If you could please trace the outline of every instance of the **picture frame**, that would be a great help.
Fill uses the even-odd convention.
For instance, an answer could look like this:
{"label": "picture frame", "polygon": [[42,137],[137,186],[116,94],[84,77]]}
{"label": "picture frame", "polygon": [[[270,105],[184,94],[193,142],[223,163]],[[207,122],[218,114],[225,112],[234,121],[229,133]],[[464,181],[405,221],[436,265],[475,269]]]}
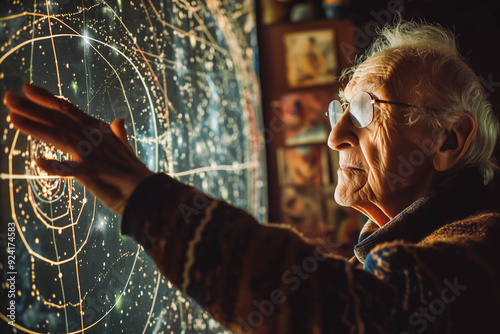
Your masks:
{"label": "picture frame", "polygon": [[325,232],[325,221],[323,204],[322,199],[323,196],[321,187],[302,187],[288,186],[281,188],[281,210],[283,223],[295,228],[307,237],[322,236]]}
{"label": "picture frame", "polygon": [[329,165],[327,149],[326,145],[299,145],[301,146],[285,147],[279,148],[277,151],[278,173],[279,181],[282,186],[319,186],[331,184],[331,179],[329,169]]}
{"label": "picture frame", "polygon": [[333,29],[318,29],[312,30],[288,33],[284,33],[284,39],[287,69],[286,73],[288,84],[292,88],[331,84],[337,82],[336,77],[339,67],[338,56],[335,51],[335,33]]}
{"label": "picture frame", "polygon": [[293,92],[282,95],[281,100],[281,105],[283,120],[285,125],[284,144],[288,146],[295,145],[318,143],[326,143],[330,129],[330,124],[326,113],[328,106],[334,95],[332,91],[326,90],[308,90],[306,91]]}

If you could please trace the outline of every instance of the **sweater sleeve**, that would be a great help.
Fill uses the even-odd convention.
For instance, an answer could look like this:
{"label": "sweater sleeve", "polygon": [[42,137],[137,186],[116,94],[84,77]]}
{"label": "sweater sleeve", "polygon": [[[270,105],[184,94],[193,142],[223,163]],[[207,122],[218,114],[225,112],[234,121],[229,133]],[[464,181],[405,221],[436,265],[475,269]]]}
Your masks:
{"label": "sweater sleeve", "polygon": [[[214,318],[235,333],[408,333],[421,329],[409,323],[409,317],[423,300],[432,297],[428,291],[439,287],[429,280],[430,289],[422,286],[422,277],[408,282],[407,276],[419,277],[419,272],[409,272],[403,268],[419,269],[415,258],[402,252],[391,253],[389,249],[381,249],[368,258],[363,270],[339,258],[322,255],[322,250],[305,242],[296,232],[283,226],[265,226],[258,223],[251,215],[223,201],[214,199],[164,174],[156,174],[142,183],[129,199],[122,221],[122,233],[133,237],[155,261],[161,272],[175,285],[205,308]],[[392,267],[383,261],[394,258],[405,267],[390,274]]]}

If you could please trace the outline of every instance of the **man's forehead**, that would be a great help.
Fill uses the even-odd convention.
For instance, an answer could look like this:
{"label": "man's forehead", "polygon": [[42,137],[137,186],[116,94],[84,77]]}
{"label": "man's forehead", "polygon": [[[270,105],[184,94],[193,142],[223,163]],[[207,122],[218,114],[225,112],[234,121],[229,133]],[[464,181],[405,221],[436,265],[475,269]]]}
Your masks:
{"label": "man's forehead", "polygon": [[374,93],[378,91],[380,92],[386,89],[385,85],[394,69],[394,67],[389,60],[386,55],[379,54],[369,58],[358,67],[350,81],[344,90],[343,95],[346,100],[350,100],[351,97],[357,93],[363,91]]}

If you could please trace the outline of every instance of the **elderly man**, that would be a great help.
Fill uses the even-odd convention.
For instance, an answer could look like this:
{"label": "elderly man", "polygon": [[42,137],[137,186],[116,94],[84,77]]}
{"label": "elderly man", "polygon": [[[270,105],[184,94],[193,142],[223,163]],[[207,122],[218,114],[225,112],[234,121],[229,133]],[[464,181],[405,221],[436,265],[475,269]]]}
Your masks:
{"label": "elderly man", "polygon": [[[222,201],[213,199],[161,173],[153,174],[135,156],[127,143],[122,121],[115,121],[111,126],[90,117],[66,101],[34,86],[25,85],[26,99],[8,93],[5,98],[13,126],[72,154],[74,162],[59,162],[40,159],[37,164],[51,173],[75,176],[111,209],[123,215],[122,232],[135,238],[154,259],[164,275],[232,331],[246,333],[412,333],[432,332],[463,333],[490,333],[498,331],[496,317],[500,312],[500,209],[485,185],[493,176],[492,152],[497,139],[498,125],[478,79],[460,57],[451,34],[436,26],[409,22],[385,28],[373,45],[352,69],[349,83],[340,94],[344,102],[332,101],[328,113],[333,127],[327,144],[341,155],[335,198],[340,204],[353,207],[370,217],[355,249],[355,263],[322,254],[324,250],[309,245],[294,230],[281,226],[262,226],[248,214]],[[102,142],[87,156],[78,155],[78,144],[88,132],[102,136]]]}

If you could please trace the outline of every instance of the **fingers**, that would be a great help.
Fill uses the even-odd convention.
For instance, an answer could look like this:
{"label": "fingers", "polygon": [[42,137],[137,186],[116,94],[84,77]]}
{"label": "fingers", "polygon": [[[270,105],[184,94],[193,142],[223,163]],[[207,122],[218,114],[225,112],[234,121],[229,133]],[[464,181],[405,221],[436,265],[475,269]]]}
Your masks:
{"label": "fingers", "polygon": [[40,87],[33,85],[29,83],[23,83],[23,90],[27,98],[31,101],[36,104],[52,110],[57,110],[68,116],[76,121],[84,122],[86,124],[95,120],[94,118],[88,115],[77,107],[72,104],[67,100],[63,98],[54,96],[53,94],[46,90]]}
{"label": "fingers", "polygon": [[9,114],[11,123],[22,132],[42,141],[51,144],[60,150],[70,154],[73,157],[78,160],[80,159],[78,152],[74,147],[76,147],[77,139],[68,132],[64,129],[52,126],[48,126],[21,116],[15,113]]}
{"label": "fingers", "polygon": [[42,158],[38,158],[36,161],[37,166],[38,166],[44,170],[48,173],[52,175],[58,175],[63,177],[74,176],[78,175],[79,171],[80,163],[73,161],[65,161],[53,160]]}
{"label": "fingers", "polygon": [[8,107],[11,112],[13,112],[33,121],[36,121],[42,124],[49,126],[53,126],[54,122],[50,120],[53,118],[53,111],[39,106],[26,99],[16,95],[10,92],[7,92],[4,97],[4,104]]}
{"label": "fingers", "polygon": [[10,92],[7,92],[4,97],[4,104],[8,107],[11,112],[30,120],[47,126],[63,127],[75,130],[78,130],[82,128],[74,119],[66,115],[51,109],[49,109],[34,103],[26,98],[19,96]]}

